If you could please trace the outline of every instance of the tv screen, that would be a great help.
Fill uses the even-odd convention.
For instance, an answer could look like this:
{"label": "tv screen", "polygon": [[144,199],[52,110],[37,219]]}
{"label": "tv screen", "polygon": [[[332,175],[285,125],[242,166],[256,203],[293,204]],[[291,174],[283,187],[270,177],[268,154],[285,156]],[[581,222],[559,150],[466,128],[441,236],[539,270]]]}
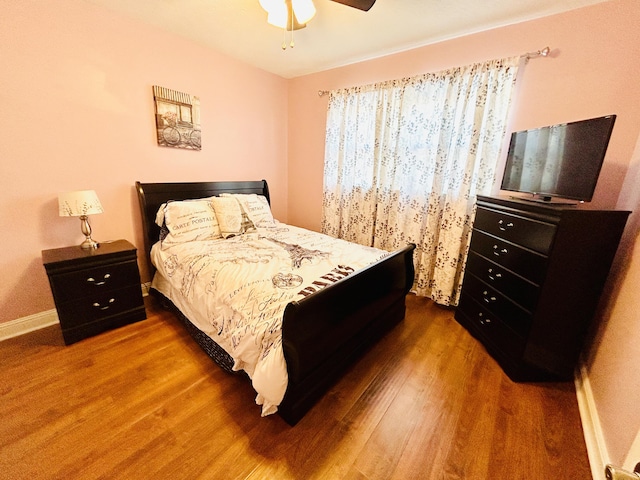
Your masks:
{"label": "tv screen", "polygon": [[549,201],[554,197],[583,201],[591,201],[606,152],[616,116],[610,115],[602,117],[522,131],[512,133],[501,189],[505,190],[532,194],[542,201]]}

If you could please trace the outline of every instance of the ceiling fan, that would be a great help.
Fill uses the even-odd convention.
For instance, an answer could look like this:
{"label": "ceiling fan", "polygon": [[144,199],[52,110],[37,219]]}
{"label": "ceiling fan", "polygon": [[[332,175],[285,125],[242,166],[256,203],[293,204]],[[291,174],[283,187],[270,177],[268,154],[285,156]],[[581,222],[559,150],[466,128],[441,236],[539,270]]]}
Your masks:
{"label": "ceiling fan", "polygon": [[[297,30],[305,27],[307,22],[315,15],[316,10],[312,0],[258,0],[263,9],[268,12],[268,23],[279,27],[289,31]],[[338,3],[364,11],[368,11],[372,7],[376,0],[329,0]]]}
{"label": "ceiling fan", "polygon": [[365,11],[368,11],[372,7],[376,0],[330,0],[344,5],[345,5]]}

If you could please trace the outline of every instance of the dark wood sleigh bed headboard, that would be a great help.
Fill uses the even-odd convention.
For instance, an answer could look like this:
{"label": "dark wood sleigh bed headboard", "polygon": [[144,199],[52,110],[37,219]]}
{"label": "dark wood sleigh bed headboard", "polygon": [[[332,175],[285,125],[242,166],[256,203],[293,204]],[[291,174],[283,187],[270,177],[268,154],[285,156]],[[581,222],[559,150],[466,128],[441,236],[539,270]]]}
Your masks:
{"label": "dark wood sleigh bed headboard", "polygon": [[231,193],[256,194],[265,196],[270,203],[269,187],[265,179],[258,181],[237,181],[203,182],[143,183],[139,181],[135,182],[142,218],[145,255],[149,268],[150,278],[153,278],[154,268],[150,260],[150,248],[159,240],[160,228],[155,222],[157,211],[162,204],[171,200],[182,200],[203,198],[220,195],[222,193]]}

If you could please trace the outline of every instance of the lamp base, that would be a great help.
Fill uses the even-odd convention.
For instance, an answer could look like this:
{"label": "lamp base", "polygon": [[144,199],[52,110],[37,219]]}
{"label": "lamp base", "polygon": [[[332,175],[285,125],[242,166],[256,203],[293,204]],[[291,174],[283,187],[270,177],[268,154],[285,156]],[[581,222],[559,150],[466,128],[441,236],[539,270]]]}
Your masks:
{"label": "lamp base", "polygon": [[89,237],[87,237],[79,246],[83,249],[96,249],[99,247],[99,243],[95,241]]}
{"label": "lamp base", "polygon": [[99,247],[99,243],[95,242],[91,237],[91,228],[86,215],[80,215],[81,225],[81,231],[86,237],[83,243],[80,245],[82,249],[95,249]]}

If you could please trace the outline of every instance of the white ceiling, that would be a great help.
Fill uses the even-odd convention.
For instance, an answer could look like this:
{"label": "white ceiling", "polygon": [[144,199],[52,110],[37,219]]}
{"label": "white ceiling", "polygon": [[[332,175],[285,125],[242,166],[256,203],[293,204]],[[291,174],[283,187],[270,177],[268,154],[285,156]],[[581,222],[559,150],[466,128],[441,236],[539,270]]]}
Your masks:
{"label": "white ceiling", "polygon": [[[604,0],[378,0],[369,11],[365,12],[327,0],[314,0],[318,12],[305,28],[294,32],[295,47],[282,50],[283,30],[266,23],[266,12],[262,10],[257,0],[85,0],[208,46],[222,53],[283,77],[291,78],[393,53],[480,31],[520,22],[606,1]],[[544,46],[532,45],[533,51]]]}

